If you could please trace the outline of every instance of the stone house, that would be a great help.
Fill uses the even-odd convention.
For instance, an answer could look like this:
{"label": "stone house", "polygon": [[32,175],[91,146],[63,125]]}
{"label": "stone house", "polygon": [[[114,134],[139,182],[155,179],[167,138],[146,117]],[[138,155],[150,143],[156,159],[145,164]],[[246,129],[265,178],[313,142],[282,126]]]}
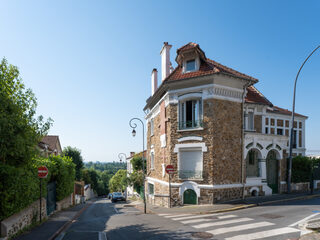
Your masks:
{"label": "stone house", "polygon": [[[173,165],[176,170],[171,177],[171,205],[192,204],[212,204],[219,201],[242,198],[242,196],[267,195],[284,191],[286,187],[286,159],[288,150],[290,119],[290,111],[273,105],[254,85],[259,81],[252,77],[234,70],[208,58],[198,44],[189,43],[178,49],[176,58],[177,66],[174,70],[170,61],[170,50],[172,46],[165,42],[161,50],[161,83],[158,88],[158,74],[157,69],[153,69],[151,76],[151,96],[147,101],[145,108],[147,125],[147,165],[146,184],[147,200],[152,204],[169,207],[169,177],[165,170],[166,165]],[[296,113],[294,145],[294,154],[305,155],[305,116]]]}
{"label": "stone house", "polygon": [[44,136],[42,140],[40,141],[38,145],[38,149],[40,150],[40,154],[45,157],[47,157],[52,154],[56,156],[62,154],[62,148],[60,143],[59,136],[53,135],[46,135],[48,136]]}

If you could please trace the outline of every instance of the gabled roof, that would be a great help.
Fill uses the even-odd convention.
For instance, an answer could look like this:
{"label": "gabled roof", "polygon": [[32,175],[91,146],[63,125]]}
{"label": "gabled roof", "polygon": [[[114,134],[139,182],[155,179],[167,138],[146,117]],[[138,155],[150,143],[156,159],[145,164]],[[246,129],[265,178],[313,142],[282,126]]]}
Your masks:
{"label": "gabled roof", "polygon": [[272,106],[274,105],[259,91],[253,86],[251,86],[247,88],[247,93],[245,98],[245,102],[248,103],[262,104]]}
{"label": "gabled roof", "polygon": [[[177,56],[176,61],[178,62],[178,66],[175,69],[164,81],[171,81],[185,79],[213,74],[222,73],[235,77],[257,82],[259,81],[257,79],[245,74],[239,72],[231,68],[225,66],[217,62],[206,57],[205,54],[198,44],[191,42],[188,43],[177,50]],[[186,73],[183,73],[181,64],[179,64],[178,58],[180,54],[191,51],[191,49],[195,49],[195,50],[200,56],[200,67],[198,71]]]}
{"label": "gabled roof", "polygon": [[46,136],[45,135],[41,141],[41,143],[42,143],[48,146],[48,148],[50,151],[54,151],[56,148],[57,142],[61,149],[59,138],[59,136],[49,135]]}

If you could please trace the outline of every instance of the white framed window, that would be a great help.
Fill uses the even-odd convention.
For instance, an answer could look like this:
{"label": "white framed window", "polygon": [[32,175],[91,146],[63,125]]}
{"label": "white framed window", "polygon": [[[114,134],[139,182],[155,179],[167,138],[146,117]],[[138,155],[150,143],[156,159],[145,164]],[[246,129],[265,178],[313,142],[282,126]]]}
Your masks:
{"label": "white framed window", "polygon": [[154,119],[153,117],[150,121],[150,136],[153,136],[154,134]]}
{"label": "white framed window", "polygon": [[154,153],[153,150],[150,154],[150,169],[154,169]]}
{"label": "white framed window", "polygon": [[194,59],[186,61],[186,72],[191,72],[196,70],[196,61],[197,60]]}
{"label": "white framed window", "polygon": [[179,149],[179,178],[184,179],[202,179],[203,163],[203,153],[201,148],[183,148]]}
{"label": "white framed window", "polygon": [[252,109],[248,109],[247,113],[245,113],[244,118],[244,126],[245,130],[250,131],[254,131],[254,110]]}
{"label": "white framed window", "polygon": [[188,100],[180,101],[179,106],[179,129],[183,129],[198,128],[202,127],[202,99],[192,99]]}

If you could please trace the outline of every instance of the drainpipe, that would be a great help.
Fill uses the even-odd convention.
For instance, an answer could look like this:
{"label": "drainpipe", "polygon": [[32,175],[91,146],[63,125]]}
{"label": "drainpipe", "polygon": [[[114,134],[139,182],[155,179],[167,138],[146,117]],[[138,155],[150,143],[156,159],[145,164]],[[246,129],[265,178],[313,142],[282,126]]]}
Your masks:
{"label": "drainpipe", "polygon": [[243,115],[244,108],[245,96],[247,87],[248,87],[252,84],[248,83],[246,84],[245,84],[243,88],[242,103],[241,119],[242,119],[241,142],[241,172],[242,190],[242,199],[246,198],[245,197],[245,190],[244,167],[244,129],[244,113]]}

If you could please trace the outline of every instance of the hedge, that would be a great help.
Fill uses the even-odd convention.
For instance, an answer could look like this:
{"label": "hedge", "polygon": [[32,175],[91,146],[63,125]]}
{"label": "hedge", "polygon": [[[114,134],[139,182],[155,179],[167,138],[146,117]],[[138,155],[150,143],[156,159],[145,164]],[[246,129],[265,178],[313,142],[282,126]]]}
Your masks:
{"label": "hedge", "polygon": [[42,182],[42,197],[46,197],[47,193],[46,184],[52,181],[56,181],[56,191],[57,201],[61,200],[68,196],[73,192],[73,188],[75,173],[75,166],[70,158],[57,156],[53,156],[48,158],[37,158],[32,161],[33,164],[22,167],[16,167],[0,163],[0,221],[22,210],[38,199],[40,194],[39,183],[39,179],[37,175],[37,168],[43,165],[47,166],[49,173],[47,177]]}
{"label": "hedge", "polygon": [[311,180],[312,172],[312,165],[317,166],[319,166],[320,158],[312,158],[304,156],[297,156],[292,159],[292,182],[297,183],[304,182],[308,182]]}

